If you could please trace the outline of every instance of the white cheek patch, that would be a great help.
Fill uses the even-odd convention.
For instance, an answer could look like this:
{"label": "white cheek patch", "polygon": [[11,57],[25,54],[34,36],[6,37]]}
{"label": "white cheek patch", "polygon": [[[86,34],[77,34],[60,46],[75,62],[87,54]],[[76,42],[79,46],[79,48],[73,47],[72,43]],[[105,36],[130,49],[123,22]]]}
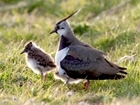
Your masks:
{"label": "white cheek patch", "polygon": [[57,33],[61,36],[65,34],[66,30],[64,29],[60,29],[56,31],[58,32]]}

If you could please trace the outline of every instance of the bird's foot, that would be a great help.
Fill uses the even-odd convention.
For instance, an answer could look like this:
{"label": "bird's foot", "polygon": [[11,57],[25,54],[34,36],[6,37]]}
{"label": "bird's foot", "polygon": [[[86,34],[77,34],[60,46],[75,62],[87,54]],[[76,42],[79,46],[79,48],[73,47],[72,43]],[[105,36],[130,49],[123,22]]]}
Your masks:
{"label": "bird's foot", "polygon": [[87,90],[89,86],[90,82],[88,79],[84,84],[84,90]]}
{"label": "bird's foot", "polygon": [[41,79],[41,83],[44,79],[44,78],[42,70],[41,70],[38,68],[40,71]]}
{"label": "bird's foot", "polygon": [[47,76],[47,74],[45,74],[43,80],[45,83]]}
{"label": "bird's foot", "polygon": [[65,84],[67,86],[69,90],[71,90],[69,86],[69,79],[70,79],[67,75],[67,80]]}
{"label": "bird's foot", "polygon": [[67,88],[70,90],[71,90],[70,86],[68,85],[70,84],[66,84]]}

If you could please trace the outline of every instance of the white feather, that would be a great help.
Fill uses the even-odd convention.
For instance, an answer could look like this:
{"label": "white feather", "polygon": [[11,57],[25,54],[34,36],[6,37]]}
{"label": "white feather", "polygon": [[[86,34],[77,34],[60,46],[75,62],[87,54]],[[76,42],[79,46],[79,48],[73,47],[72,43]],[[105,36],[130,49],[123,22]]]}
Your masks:
{"label": "white feather", "polygon": [[[65,71],[65,70],[62,69],[60,63],[65,57],[67,54],[69,50],[69,48],[67,47],[61,50],[56,53],[55,60],[57,64],[58,74],[56,74],[54,75],[55,79],[59,79],[65,83],[67,81],[67,77],[65,73],[64,75]],[[77,79],[69,78],[68,84],[69,83],[75,83],[76,84],[80,82],[81,81],[83,81],[81,79]]]}
{"label": "white feather", "polygon": [[59,75],[63,75],[65,71],[61,68],[60,63],[65,57],[67,54],[69,50],[69,48],[67,47],[61,50],[56,53],[55,60],[57,64],[58,68],[57,66],[59,74]]}
{"label": "white feather", "polygon": [[[68,79],[66,75],[64,74],[65,75],[61,75],[54,73],[54,77],[55,79],[59,79],[63,82],[66,83],[67,79]],[[78,83],[82,81],[82,79],[77,79],[69,78],[68,83],[72,84],[73,83],[77,84]]]}
{"label": "white feather", "polygon": [[61,36],[65,34],[66,30],[64,29],[60,29],[56,31],[58,32],[57,33]]}
{"label": "white feather", "polygon": [[37,64],[35,60],[33,59],[28,58],[26,57],[27,66],[31,69],[32,69],[34,73],[39,74],[40,74],[40,72],[37,68]]}

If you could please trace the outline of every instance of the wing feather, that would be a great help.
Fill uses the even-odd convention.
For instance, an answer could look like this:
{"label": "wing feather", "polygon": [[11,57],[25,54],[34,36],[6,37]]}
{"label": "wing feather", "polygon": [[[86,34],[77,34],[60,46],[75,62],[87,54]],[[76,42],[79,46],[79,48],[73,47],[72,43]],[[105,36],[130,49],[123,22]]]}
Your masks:
{"label": "wing feather", "polygon": [[123,72],[121,71],[126,69],[122,68],[121,68],[114,64],[106,60],[105,58],[101,57],[96,60],[97,61],[92,61],[88,60],[88,61],[79,60],[78,58],[74,58],[73,56],[69,55],[67,55],[60,63],[62,69],[64,69],[69,77],[76,79],[94,79],[92,80],[97,79],[120,79],[124,77],[122,74],[122,76],[117,74],[117,73],[126,74],[127,74],[127,73],[123,71]]}
{"label": "wing feather", "polygon": [[42,52],[38,52],[40,53],[28,53],[30,54],[27,56],[30,56],[28,57],[33,56],[31,57],[37,60],[39,65],[44,67],[49,66],[53,66],[51,65],[55,66],[55,65],[51,57],[48,55]]}
{"label": "wing feather", "polygon": [[70,45],[69,47],[69,51],[68,54],[73,56],[74,57],[79,59],[80,60],[86,61],[90,60],[91,61],[96,61],[96,59],[102,57],[100,56],[106,55],[106,54],[99,50],[97,50],[89,46],[74,45]]}
{"label": "wing feather", "polygon": [[[85,61],[79,60],[77,57],[76,59],[70,55],[68,55],[60,62],[62,69],[64,69],[69,76],[76,79],[79,78],[86,78],[88,73],[86,72],[90,71],[91,67],[92,68],[94,62],[92,61]],[[94,74],[96,75],[92,75],[94,76],[98,76],[96,74],[97,74],[95,70],[95,73],[94,72],[94,70],[92,70],[92,74]]]}

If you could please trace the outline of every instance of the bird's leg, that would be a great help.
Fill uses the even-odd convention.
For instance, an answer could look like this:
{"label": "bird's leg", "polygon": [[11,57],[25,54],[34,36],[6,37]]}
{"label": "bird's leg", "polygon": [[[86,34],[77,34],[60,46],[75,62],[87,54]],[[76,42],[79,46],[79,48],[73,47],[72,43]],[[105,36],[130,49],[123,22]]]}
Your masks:
{"label": "bird's leg", "polygon": [[66,74],[67,79],[65,84],[68,88],[70,91],[69,84],[69,79],[70,79]]}
{"label": "bird's leg", "polygon": [[41,80],[42,82],[43,80],[43,74],[42,70],[40,70]]}
{"label": "bird's leg", "polygon": [[44,81],[45,83],[47,76],[47,72],[44,76]]}
{"label": "bird's leg", "polygon": [[37,68],[40,72],[41,77],[41,81],[43,81],[43,72],[40,67],[37,67]]}
{"label": "bird's leg", "polygon": [[84,84],[84,90],[87,90],[88,86],[89,86],[90,82],[88,79]]}

